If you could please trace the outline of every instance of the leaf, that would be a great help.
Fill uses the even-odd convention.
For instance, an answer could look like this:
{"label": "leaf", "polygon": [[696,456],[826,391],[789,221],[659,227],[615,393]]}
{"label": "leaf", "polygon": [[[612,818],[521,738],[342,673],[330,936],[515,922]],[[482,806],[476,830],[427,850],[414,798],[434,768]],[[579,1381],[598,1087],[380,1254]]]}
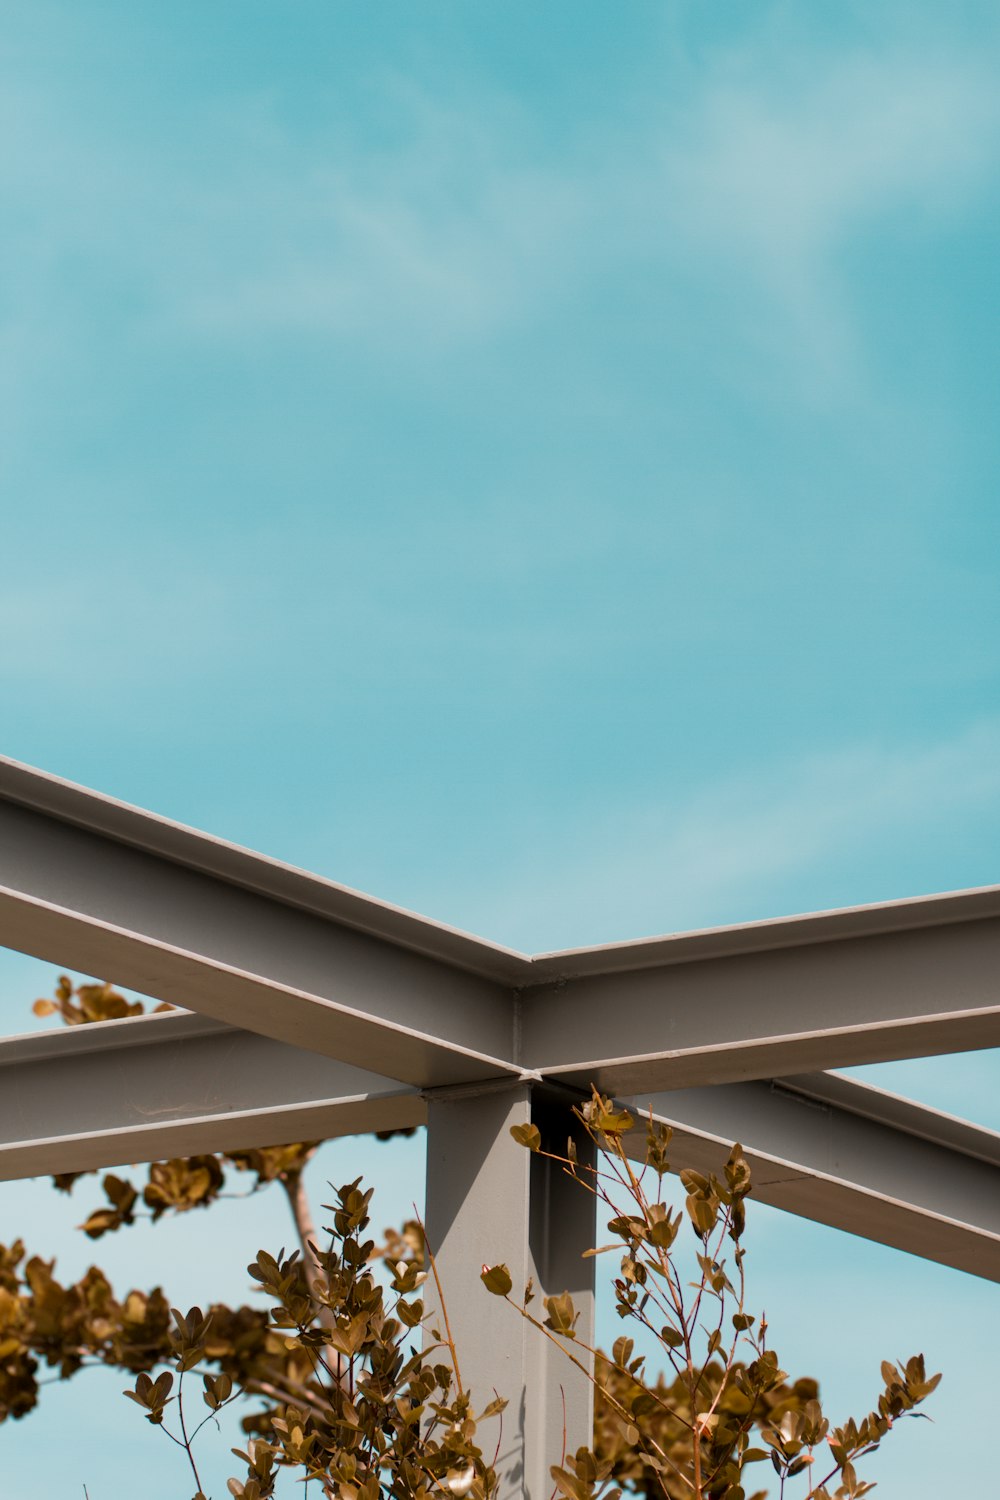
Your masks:
{"label": "leaf", "polygon": [[570,1500],[589,1500],[593,1492],[592,1486],[584,1483],[577,1476],[558,1466],[551,1466],[550,1473],[560,1491]]}
{"label": "leaf", "polygon": [[492,1267],[484,1265],[481,1272],[481,1279],[489,1292],[495,1295],[505,1297],[511,1292],[513,1282],[506,1264],[500,1264]]}
{"label": "leaf", "polygon": [[703,1239],[708,1237],[712,1232],[715,1226],[717,1215],[709,1202],[702,1198],[690,1196],[686,1200],[686,1207],[697,1234]]}
{"label": "leaf", "polygon": [[541,1146],[541,1137],[540,1132],[534,1124],[521,1124],[510,1127],[510,1134],[516,1142],[533,1152],[537,1152]]}
{"label": "leaf", "polygon": [[634,1348],[634,1341],[630,1338],[622,1336],[615,1341],[613,1347],[613,1357],[616,1364],[624,1368],[631,1358]]}
{"label": "leaf", "polygon": [[424,1316],[424,1306],[421,1299],[417,1299],[410,1304],[401,1299],[397,1302],[395,1310],[396,1314],[407,1327],[412,1328],[418,1326]]}
{"label": "leaf", "polygon": [[456,1468],[450,1469],[447,1474],[446,1483],[448,1489],[458,1500],[462,1500],[470,1491],[475,1479],[475,1467],[471,1463],[462,1469]]}
{"label": "leaf", "polygon": [[568,1291],[558,1295],[542,1298],[548,1315],[544,1325],[556,1333],[570,1339],[575,1338],[575,1325],[578,1315],[575,1309],[572,1297]]}

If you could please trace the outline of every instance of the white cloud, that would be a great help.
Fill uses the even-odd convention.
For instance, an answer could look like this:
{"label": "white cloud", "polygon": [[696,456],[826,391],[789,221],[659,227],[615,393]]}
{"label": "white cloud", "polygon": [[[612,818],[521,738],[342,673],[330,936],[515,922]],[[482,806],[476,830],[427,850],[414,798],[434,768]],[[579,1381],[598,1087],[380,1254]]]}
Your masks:
{"label": "white cloud", "polygon": [[58,697],[75,713],[81,702],[92,707],[97,681],[102,691],[117,691],[153,680],[160,686],[170,678],[196,684],[238,645],[238,631],[249,610],[237,619],[238,589],[233,583],[194,569],[181,553],[162,547],[143,575],[116,559],[99,579],[54,559],[47,583],[5,583],[0,599],[0,681],[10,684],[25,682]]}
{"label": "white cloud", "polygon": [[[562,842],[560,858],[508,873],[501,885],[483,896],[491,917],[487,935],[528,948],[574,946],[691,929],[720,922],[804,910],[814,903],[788,893],[822,888],[825,874],[847,857],[855,874],[885,845],[933,843],[951,821],[969,816],[994,817],[1000,808],[1000,721],[988,720],[940,743],[894,748],[861,743],[754,775],[735,776],[710,784],[683,808],[662,802],[622,808]],[[917,890],[886,892],[886,896],[920,894]]]}
{"label": "white cloud", "polygon": [[298,176],[295,198],[269,180],[257,184],[258,206],[282,225],[259,236],[246,200],[232,198],[222,234],[199,234],[196,220],[184,233],[194,232],[207,253],[187,285],[172,285],[163,317],[180,316],[184,328],[214,337],[276,332],[311,335],[360,334],[383,345],[406,347],[415,337],[443,344],[478,337],[523,315],[525,282],[543,280],[547,249],[565,242],[566,230],[580,217],[571,192],[548,191],[542,181],[494,163],[472,201],[452,202],[446,191],[426,199],[407,178],[405,158],[388,173],[363,162],[344,170],[322,170]]}
{"label": "white cloud", "polygon": [[[971,54],[912,54],[890,49],[882,52],[804,53],[777,69],[766,51],[721,56],[709,70],[696,96],[663,126],[660,140],[663,210],[670,234],[721,284],[734,275],[732,302],[755,340],[792,342],[800,355],[827,374],[856,373],[857,350],[848,276],[839,259],[854,237],[901,216],[914,236],[948,221],[964,210],[1000,160],[1000,101],[990,60]],[[767,311],[782,318],[777,328],[768,325]],[[764,318],[755,291],[765,297]]]}
{"label": "white cloud", "polygon": [[772,80],[727,67],[708,82],[688,124],[666,150],[665,169],[672,188],[680,195],[673,208],[674,222],[686,224],[691,234],[735,253],[752,252],[762,272],[780,275],[800,257],[829,251],[851,233],[903,205],[921,222],[958,207],[1000,155],[995,136],[1000,110],[991,68],[976,58],[846,57],[805,64],[805,75],[795,87],[776,88]]}
{"label": "white cloud", "polygon": [[661,268],[664,287],[723,289],[750,344],[789,339],[814,361],[835,368],[853,360],[849,282],[836,263],[849,237],[900,211],[918,228],[959,209],[996,164],[999,108],[988,59],[962,53],[806,49],[793,40],[779,62],[754,32],[739,50],[709,50],[698,74],[666,97],[634,101],[627,119],[581,120],[557,151],[547,147],[544,116],[498,90],[448,103],[399,78],[370,79],[397,127],[393,145],[379,144],[341,122],[304,136],[279,124],[266,97],[204,102],[179,139],[108,137],[38,85],[19,78],[4,106],[5,151],[0,176],[16,227],[5,257],[20,314],[43,340],[71,313],[59,287],[67,251],[75,269],[120,281],[125,294],[111,311],[148,336],[229,339],[265,334],[340,336],[402,356],[511,329],[603,277],[628,278],[638,261]]}
{"label": "white cloud", "polygon": [[789,339],[815,365],[856,370],[849,277],[840,260],[854,238],[902,213],[915,234],[949,221],[971,201],[1000,158],[1000,105],[988,62],[974,55],[832,52],[787,57],[780,74],[768,69],[766,55],[749,47],[711,59],[690,93],[668,106],[649,98],[627,127],[610,124],[595,147],[593,124],[585,121],[560,158],[545,159],[537,120],[511,129],[512,103],[502,95],[485,96],[465,110],[432,103],[412,88],[395,100],[411,130],[391,153],[342,138],[303,145],[277,134],[249,168],[194,194],[178,183],[173,222],[161,224],[162,245],[172,249],[164,283],[163,314],[217,337],[261,329],[361,335],[401,349],[414,339],[448,344],[508,328],[597,278],[629,276],[638,260],[660,265],[666,286],[708,281],[731,286],[749,342]]}

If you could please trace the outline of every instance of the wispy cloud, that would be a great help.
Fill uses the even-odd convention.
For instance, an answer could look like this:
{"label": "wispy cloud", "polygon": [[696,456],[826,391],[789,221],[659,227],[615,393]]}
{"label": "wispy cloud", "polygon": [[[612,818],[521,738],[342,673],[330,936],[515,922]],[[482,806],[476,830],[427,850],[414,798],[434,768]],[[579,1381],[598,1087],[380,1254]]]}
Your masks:
{"label": "wispy cloud", "polygon": [[[0,181],[18,226],[0,249],[9,281],[19,286],[13,330],[28,321],[40,328],[60,317],[66,284],[91,278],[99,294],[116,281],[119,295],[104,308],[112,321],[125,321],[142,336],[242,341],[260,335],[355,336],[401,352],[413,343],[467,341],[513,323],[556,288],[566,251],[578,242],[588,214],[585,186],[574,174],[540,164],[511,122],[511,104],[502,95],[451,108],[398,79],[371,80],[397,117],[398,139],[390,149],[342,123],[304,138],[275,121],[269,101],[256,96],[205,102],[198,127],[179,143],[111,137],[92,126],[74,130],[45,90],[18,83],[0,115],[8,128]],[[203,152],[200,135],[212,140],[211,152]]]}
{"label": "wispy cloud", "polygon": [[362,335],[399,348],[414,338],[448,343],[478,337],[519,320],[553,282],[562,253],[580,231],[587,211],[580,185],[509,150],[486,105],[486,123],[469,130],[452,110],[406,100],[407,138],[390,153],[348,139],[330,140],[303,153],[299,142],[279,138],[255,169],[200,195],[189,218],[174,225],[171,234],[182,249],[189,239],[203,248],[190,280],[168,289],[185,326],[218,337],[260,332]]}
{"label": "wispy cloud", "polygon": [[109,559],[107,570],[98,578],[54,562],[47,583],[5,583],[0,598],[0,679],[10,688],[16,683],[64,703],[67,713],[94,712],[97,682],[101,693],[129,691],[155,680],[163,691],[168,681],[181,682],[192,688],[212,672],[223,676],[223,664],[236,653],[241,625],[251,611],[238,616],[239,588],[192,566],[181,554],[164,552],[143,575],[120,559]]}
{"label": "wispy cloud", "polygon": [[851,312],[837,257],[854,236],[896,212],[920,228],[958,211],[997,163],[1000,114],[990,61],[971,53],[808,51],[795,41],[780,62],[751,34],[739,47],[709,51],[698,74],[662,99],[651,93],[620,120],[582,121],[557,152],[546,145],[545,121],[498,89],[471,99],[434,99],[414,80],[372,79],[399,127],[390,146],[343,122],[305,136],[281,124],[260,96],[210,101],[182,140],[155,146],[70,123],[58,102],[19,79],[5,106],[7,147],[0,177],[20,228],[8,243],[8,269],[20,286],[19,304],[45,323],[47,285],[69,244],[79,272],[119,279],[124,293],[108,311],[157,336],[244,340],[259,334],[359,338],[395,353],[489,336],[511,328],[605,277],[627,277],[637,262],[658,264],[667,282],[728,287],[748,340],[790,338],[814,360],[832,365],[851,357]]}
{"label": "wispy cloud", "polygon": [[672,118],[661,137],[663,186],[671,232],[714,269],[728,267],[748,321],[754,319],[754,287],[785,320],[777,335],[793,335],[812,360],[833,367],[851,356],[854,332],[842,256],[857,236],[902,221],[914,235],[945,225],[962,212],[1000,162],[1000,101],[995,86],[995,62],[973,53],[887,50],[786,56],[780,69],[767,51],[722,54],[710,69],[689,108]]}
{"label": "wispy cloud", "polygon": [[167,280],[164,313],[216,336],[258,330],[358,334],[403,349],[410,340],[465,341],[510,328],[607,277],[627,276],[637,263],[659,263],[665,284],[720,286],[750,347],[779,343],[825,378],[858,373],[857,329],[844,257],[859,236],[901,220],[911,233],[931,232],[964,211],[1000,161],[1000,106],[989,61],[971,54],[837,53],[789,57],[777,75],[751,48],[712,58],[688,94],[668,108],[652,96],[627,129],[610,121],[597,148],[588,129],[557,158],[545,157],[538,128],[510,129],[511,102],[500,95],[479,100],[474,119],[408,91],[400,107],[409,112],[410,136],[392,152],[375,152],[352,140],[321,143],[303,154],[300,143],[276,137],[251,169],[187,202],[162,239],[188,274]]}
{"label": "wispy cloud", "polygon": [[[935,848],[953,823],[1000,817],[1000,721],[994,718],[942,742],[912,746],[859,743],[790,763],[708,784],[682,807],[659,798],[644,806],[625,806],[564,838],[559,858],[539,858],[531,868],[513,871],[485,897],[491,916],[490,935],[531,948],[570,946],[676,931],[859,900],[921,894],[923,888],[857,893],[858,872],[891,849],[919,856]],[[852,893],[840,894],[839,875],[846,861],[852,872]]]}

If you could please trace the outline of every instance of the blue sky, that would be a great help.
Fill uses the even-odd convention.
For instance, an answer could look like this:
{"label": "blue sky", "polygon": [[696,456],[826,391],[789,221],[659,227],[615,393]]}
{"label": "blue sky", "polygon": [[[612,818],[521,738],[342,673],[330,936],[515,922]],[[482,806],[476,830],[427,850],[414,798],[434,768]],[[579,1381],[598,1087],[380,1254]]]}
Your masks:
{"label": "blue sky", "polygon": [[[464,0],[249,0],[138,6],[104,0],[9,0],[0,23],[0,740],[3,752],[530,951],[997,882],[1000,809],[997,250],[1000,237],[1000,15],[989,4],[581,3],[473,5]],[[961,1433],[988,1405],[975,1388],[1000,1304],[995,1287],[761,1213],[759,1267],[775,1337],[846,1406],[865,1407],[879,1358],[923,1345],[946,1373],[934,1428],[915,1423],[882,1464],[882,1489],[929,1496],[960,1489]],[[989,1054],[872,1070],[892,1086],[1000,1128],[999,1070]],[[131,1472],[97,1443],[99,1400],[52,1390],[65,1429],[95,1447],[84,1475],[69,1443],[50,1493],[113,1494],[152,1448],[128,1449]],[[5,1217],[68,1268],[86,1254],[45,1189],[5,1187]],[[123,1278],[203,1275],[206,1224],[196,1257],[182,1235],[116,1249]],[[417,1148],[333,1148],[383,1177],[390,1220],[419,1172]],[[39,1418],[0,1433],[13,1500],[38,1496]],[[52,970],[0,952],[4,1025],[16,1031]],[[270,1230],[266,1217],[218,1228],[220,1291],[239,1295],[246,1237]],[[182,1474],[150,1475],[149,1500],[182,1493]],[[816,1303],[854,1309],[817,1331]]]}

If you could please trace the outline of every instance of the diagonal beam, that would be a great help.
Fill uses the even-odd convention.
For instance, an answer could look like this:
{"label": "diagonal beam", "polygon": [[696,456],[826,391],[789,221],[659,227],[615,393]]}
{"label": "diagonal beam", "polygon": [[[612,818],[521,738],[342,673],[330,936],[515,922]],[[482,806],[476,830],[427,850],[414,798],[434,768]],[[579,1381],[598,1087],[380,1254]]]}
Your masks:
{"label": "diagonal beam", "polygon": [[[832,1073],[644,1095],[628,1103],[675,1127],[670,1159],[675,1166],[718,1172],[726,1150],[739,1139],[751,1163],[755,1199],[787,1211],[988,1279],[1000,1282],[1000,1135],[870,1086]],[[630,1137],[637,1159],[644,1153],[644,1138],[638,1130]]]}
{"label": "diagonal beam", "polygon": [[0,1040],[0,1180],[99,1168],[136,1162],[420,1125],[426,1120],[426,1106],[419,1092],[382,1076],[181,1011],[148,1017],[100,1023]]}
{"label": "diagonal beam", "polygon": [[0,761],[0,944],[121,984],[236,1026],[361,1067],[370,1066],[414,1086],[443,1086],[496,1076],[522,1076],[513,1059],[513,1020],[509,986],[529,968],[527,959],[304,873],[8,761]]}
{"label": "diagonal beam", "polygon": [[1000,1045],[1000,886],[980,890],[541,957],[532,961],[532,983],[519,1002],[523,1065],[564,1081],[622,1094],[764,1077]]}

